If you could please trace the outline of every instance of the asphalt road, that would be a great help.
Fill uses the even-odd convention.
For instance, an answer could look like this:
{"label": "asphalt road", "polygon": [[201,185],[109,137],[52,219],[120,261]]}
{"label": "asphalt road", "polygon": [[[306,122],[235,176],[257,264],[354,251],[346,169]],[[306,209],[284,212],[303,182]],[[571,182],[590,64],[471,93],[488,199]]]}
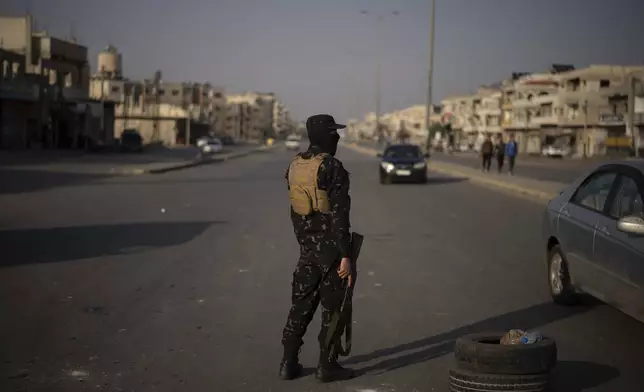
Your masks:
{"label": "asphalt road", "polygon": [[[568,183],[572,182],[587,171],[599,163],[608,161],[608,158],[582,159],[562,159],[520,155],[517,159],[515,167],[515,174],[524,177],[545,181],[550,181],[564,183]],[[434,152],[431,157],[434,160],[463,165],[469,167],[479,169],[481,168],[481,160],[478,154],[471,152],[456,152],[451,155],[441,152]],[[360,144],[371,147],[375,147],[376,143],[366,142],[361,142]],[[496,170],[496,160],[493,160],[491,169]],[[507,159],[503,170],[507,172]]]}
{"label": "asphalt road", "polygon": [[427,185],[379,186],[375,159],[342,148],[339,155],[352,175],[353,226],[365,235],[354,302],[354,346],[347,364],[361,370],[361,376],[345,383],[318,385],[313,379],[319,318],[315,318],[300,357],[307,369],[305,378],[288,382],[279,381],[276,375],[281,354],[280,335],[289,306],[290,281],[298,250],[290,225],[283,173],[292,154],[281,150],[255,154],[233,161],[164,174],[124,178],[93,178],[22,193],[0,194],[0,313],[0,391],[445,391],[454,339],[465,333],[516,328],[537,329],[557,340],[560,362],[554,374],[555,391],[641,391],[644,325],[607,306],[592,302],[569,310],[552,305],[547,294],[543,255],[538,240],[542,206],[458,180],[433,176]]}

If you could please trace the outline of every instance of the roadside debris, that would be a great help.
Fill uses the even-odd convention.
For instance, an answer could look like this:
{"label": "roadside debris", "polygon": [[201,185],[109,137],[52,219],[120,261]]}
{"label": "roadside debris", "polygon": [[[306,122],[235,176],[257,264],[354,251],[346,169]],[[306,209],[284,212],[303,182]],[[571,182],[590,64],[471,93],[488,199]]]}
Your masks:
{"label": "roadside debris", "polygon": [[500,343],[502,345],[530,344],[534,344],[539,342],[543,339],[542,335],[538,332],[527,332],[523,330],[519,329],[513,329],[509,331],[501,338]]}
{"label": "roadside debris", "polygon": [[474,392],[530,390],[532,392],[545,392],[548,388],[550,371],[555,367],[557,360],[557,349],[555,341],[536,332],[528,332],[518,329],[514,329],[507,332],[491,333],[477,333],[461,337],[456,340],[454,351],[454,366],[449,372],[449,383],[452,391],[463,391]]}

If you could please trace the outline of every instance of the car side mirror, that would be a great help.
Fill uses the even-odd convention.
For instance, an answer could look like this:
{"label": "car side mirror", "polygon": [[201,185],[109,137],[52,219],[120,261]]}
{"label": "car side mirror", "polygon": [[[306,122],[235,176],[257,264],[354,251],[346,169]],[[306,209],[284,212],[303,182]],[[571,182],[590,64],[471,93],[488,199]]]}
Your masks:
{"label": "car side mirror", "polygon": [[375,155],[378,157],[383,157],[383,154],[379,152]]}
{"label": "car side mirror", "polygon": [[640,217],[636,216],[627,216],[618,220],[617,225],[618,230],[622,231],[622,232],[640,235],[644,235],[644,219]]}

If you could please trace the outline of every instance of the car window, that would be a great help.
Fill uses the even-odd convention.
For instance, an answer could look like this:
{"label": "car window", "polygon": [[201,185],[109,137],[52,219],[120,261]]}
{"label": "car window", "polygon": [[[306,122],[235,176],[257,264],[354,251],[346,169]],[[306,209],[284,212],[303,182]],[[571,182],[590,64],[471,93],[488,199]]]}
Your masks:
{"label": "car window", "polygon": [[632,177],[622,176],[621,179],[620,184],[610,210],[610,215],[618,219],[627,216],[633,216],[644,217],[644,205],[643,200],[636,183]]}
{"label": "car window", "polygon": [[419,147],[410,147],[406,146],[404,147],[391,147],[386,150],[384,154],[385,157],[394,158],[415,158],[420,157],[421,153]]}
{"label": "car window", "polygon": [[616,173],[612,172],[610,173],[602,173],[596,174],[578,188],[572,200],[573,203],[595,210],[600,212],[604,210],[604,207],[614,181],[616,177]]}

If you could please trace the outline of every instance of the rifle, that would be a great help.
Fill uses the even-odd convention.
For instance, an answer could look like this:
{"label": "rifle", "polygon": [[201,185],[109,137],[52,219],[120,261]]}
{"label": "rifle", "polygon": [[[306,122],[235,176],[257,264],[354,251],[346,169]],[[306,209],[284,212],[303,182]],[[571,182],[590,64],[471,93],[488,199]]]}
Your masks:
{"label": "rifle", "polygon": [[[343,282],[344,288],[344,297],[341,305],[339,309],[333,313],[326,337],[325,346],[329,355],[329,360],[336,359],[338,355],[347,357],[350,353],[352,345],[352,298],[357,278],[357,263],[364,237],[360,233],[351,232],[351,252],[350,256],[352,271],[351,270],[352,282],[351,287],[348,286],[348,279]],[[342,346],[342,335],[345,334],[345,347]]]}

